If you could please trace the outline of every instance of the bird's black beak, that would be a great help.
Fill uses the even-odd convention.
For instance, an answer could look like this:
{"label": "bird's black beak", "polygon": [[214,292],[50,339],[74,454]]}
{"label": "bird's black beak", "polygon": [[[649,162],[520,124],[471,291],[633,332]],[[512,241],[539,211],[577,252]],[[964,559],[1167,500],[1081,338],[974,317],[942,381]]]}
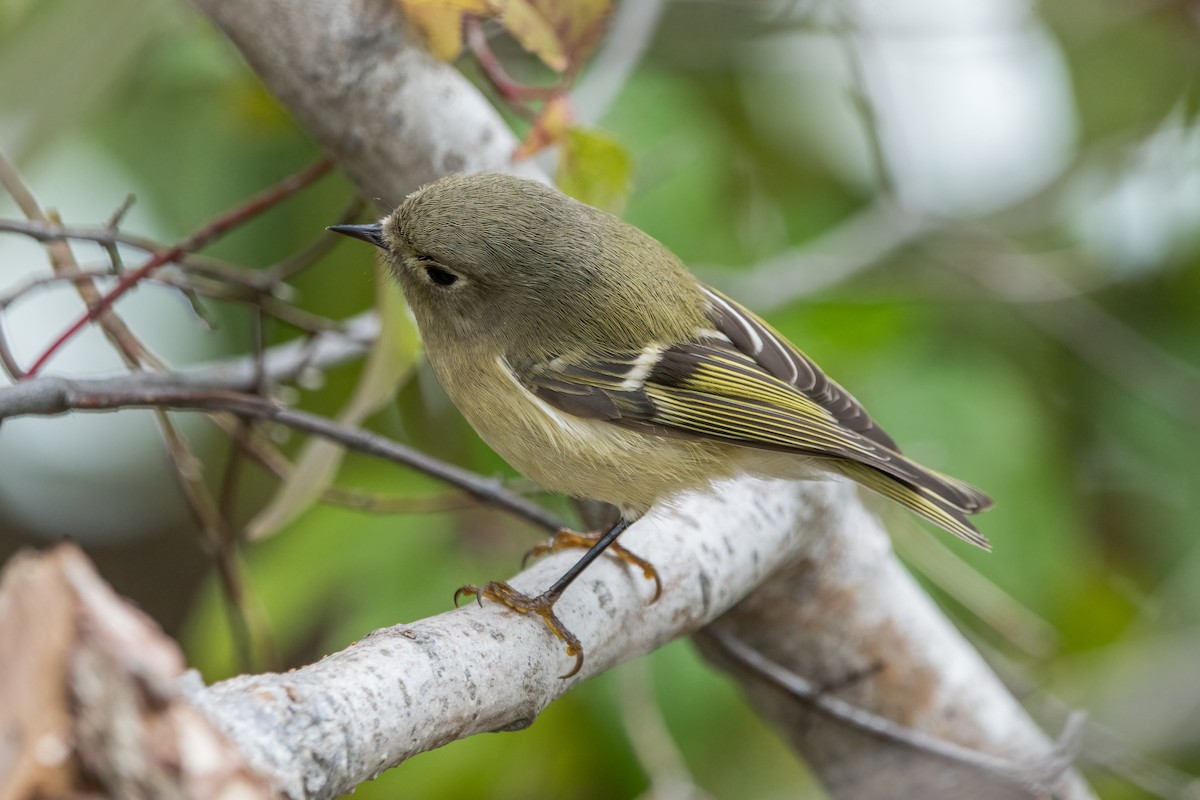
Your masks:
{"label": "bird's black beak", "polygon": [[345,224],[329,226],[327,230],[362,240],[378,247],[386,249],[386,245],[382,233],[382,227],[380,223],[372,224]]}

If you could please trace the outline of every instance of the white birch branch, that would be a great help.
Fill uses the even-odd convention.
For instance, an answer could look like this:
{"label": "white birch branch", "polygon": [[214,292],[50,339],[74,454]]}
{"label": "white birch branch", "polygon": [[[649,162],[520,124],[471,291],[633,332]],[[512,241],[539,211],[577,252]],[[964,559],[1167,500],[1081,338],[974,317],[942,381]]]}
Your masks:
{"label": "white birch branch", "polygon": [[516,140],[491,104],[452,67],[440,62],[412,41],[394,2],[384,0],[192,0],[236,44],[253,69],[310,134],[323,145],[367,197],[374,198],[390,211],[414,188],[449,173],[501,170],[545,181],[545,177],[533,164],[512,161]]}
{"label": "white birch branch", "polygon": [[[1004,800],[1033,797],[1088,798],[1091,790],[1068,768],[1077,741],[1063,742],[1065,750],[1053,747],[993,672],[895,558],[886,532],[855,497],[838,497],[830,486],[822,497],[809,499],[825,506],[829,514],[820,531],[807,540],[802,557],[790,563],[697,639],[708,659],[740,676],[750,702],[811,764],[831,796],[839,798],[961,798],[965,786],[974,800]],[[901,740],[880,734],[866,718],[852,724],[832,718],[808,697],[787,694],[733,656],[720,640],[731,635],[765,659],[814,685],[821,696],[901,726],[911,734]],[[974,756],[949,757],[949,748],[930,746],[927,739],[970,749]]]}
{"label": "white birch branch", "polygon": [[[652,650],[715,619],[780,564],[798,554],[826,507],[811,500],[812,487],[784,487],[747,479],[715,494],[689,497],[674,508],[660,508],[622,535],[623,543],[658,566],[664,589],[660,600],[651,604],[652,583],[613,559],[600,559],[561,599],[555,611],[584,644],[585,660],[580,675],[561,681],[574,662],[538,618],[522,616],[495,604],[470,605],[428,619],[379,631],[316,664],[281,675],[241,676],[192,693],[191,697],[261,771],[274,777],[291,798],[331,798],[413,755],[475,733],[525,728],[546,705],[581,681]],[[580,555],[576,552],[551,556],[512,579],[516,588],[536,593],[557,578]],[[835,495],[850,496],[845,486]]]}
{"label": "white birch branch", "polygon": [[[205,689],[193,685],[189,699],[237,744],[244,757],[291,797],[320,800],[339,794],[418,753],[476,733],[525,728],[553,700],[584,680],[725,616],[719,624],[778,660],[849,685],[836,694],[919,733],[899,742],[815,713],[812,705],[763,686],[759,675],[741,673],[752,702],[807,758],[834,798],[959,798],[969,785],[972,797],[993,800],[1040,797],[1089,798],[1091,794],[998,680],[894,559],[885,532],[847,483],[780,483],[743,479],[657,509],[623,534],[623,544],[659,566],[664,594],[652,605],[650,583],[611,558],[596,562],[555,608],[584,644],[586,656],[580,675],[561,681],[573,662],[539,621],[492,604],[471,606],[414,623],[381,630],[316,664],[281,675],[240,676]],[[559,576],[579,554],[564,552],[512,578],[516,588],[535,594]],[[927,745],[930,737],[992,756],[957,760]],[[739,599],[761,585],[757,591],[726,615]]]}

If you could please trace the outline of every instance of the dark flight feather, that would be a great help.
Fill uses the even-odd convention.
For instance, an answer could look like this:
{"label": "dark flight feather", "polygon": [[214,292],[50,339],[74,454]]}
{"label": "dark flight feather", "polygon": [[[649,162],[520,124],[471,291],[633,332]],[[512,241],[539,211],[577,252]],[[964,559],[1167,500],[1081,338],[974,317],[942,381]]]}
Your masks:
{"label": "dark flight feather", "polygon": [[611,353],[584,361],[565,356],[542,363],[515,367],[514,374],[537,396],[555,408],[575,416],[603,420],[646,433],[696,439],[711,439],[752,448],[789,452],[827,460],[830,467],[895,500],[968,541],[986,548],[987,543],[965,516],[990,507],[991,499],[970,485],[925,468],[903,456],[895,444],[848,392],[826,376],[819,367],[758,317],[726,297],[706,287],[713,330],[700,330],[690,342],[655,344],[639,352]]}

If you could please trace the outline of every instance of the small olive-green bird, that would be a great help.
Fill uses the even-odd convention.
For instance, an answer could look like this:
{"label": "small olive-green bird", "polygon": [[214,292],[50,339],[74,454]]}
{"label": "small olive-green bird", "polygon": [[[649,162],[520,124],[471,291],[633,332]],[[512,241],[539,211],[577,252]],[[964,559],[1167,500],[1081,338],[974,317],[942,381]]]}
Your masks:
{"label": "small olive-green bird", "polygon": [[[799,479],[834,473],[849,477],[971,543],[987,548],[987,541],[966,518],[992,505],[978,489],[909,460],[853,397],[759,317],[721,293],[700,283],[666,247],[635,227],[539,183],[500,173],[449,176],[419,189],[377,225],[335,225],[331,229],[381,247],[412,308],[433,367],[447,394],[485,441],[519,471],[549,489],[614,504],[622,515],[574,568],[544,594],[530,599],[500,582],[463,589],[521,610],[538,612],[576,658],[581,664],[582,647],[554,616],[551,608],[568,584],[630,524],[663,498],[741,473]],[[652,568],[626,553],[652,576]]]}

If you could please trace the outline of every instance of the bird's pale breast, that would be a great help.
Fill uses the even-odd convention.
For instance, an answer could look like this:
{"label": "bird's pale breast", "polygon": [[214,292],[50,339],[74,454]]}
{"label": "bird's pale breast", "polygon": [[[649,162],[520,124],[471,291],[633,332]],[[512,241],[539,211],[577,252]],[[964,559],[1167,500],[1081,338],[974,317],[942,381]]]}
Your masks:
{"label": "bird's pale breast", "polygon": [[440,362],[435,349],[430,347],[430,359],[447,394],[483,439],[515,469],[548,489],[575,496],[613,503],[629,516],[640,516],[660,499],[686,489],[698,488],[735,473],[738,459],[731,451],[742,449],[715,442],[645,435],[606,421],[576,417],[554,409],[525,389],[505,366],[502,356],[479,356],[468,371]]}

